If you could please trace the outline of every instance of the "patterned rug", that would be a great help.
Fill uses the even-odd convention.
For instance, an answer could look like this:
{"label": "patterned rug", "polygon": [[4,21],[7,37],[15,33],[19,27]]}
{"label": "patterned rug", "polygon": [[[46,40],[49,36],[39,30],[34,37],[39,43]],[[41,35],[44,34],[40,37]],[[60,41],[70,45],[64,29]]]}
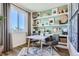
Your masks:
{"label": "patterned rug", "polygon": [[48,49],[47,50],[45,46],[42,50],[40,48],[34,47],[30,47],[27,53],[27,47],[24,47],[20,52],[18,55],[19,56],[59,56],[59,55],[53,48],[52,53],[51,55],[51,49],[50,48]]}

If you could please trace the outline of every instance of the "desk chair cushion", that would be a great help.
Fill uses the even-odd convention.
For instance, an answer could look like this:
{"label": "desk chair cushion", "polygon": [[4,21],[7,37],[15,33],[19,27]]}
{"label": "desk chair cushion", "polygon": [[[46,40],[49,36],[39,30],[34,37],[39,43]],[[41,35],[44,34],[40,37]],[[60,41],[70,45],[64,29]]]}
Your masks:
{"label": "desk chair cushion", "polygon": [[58,34],[54,34],[51,39],[52,39],[52,44],[54,45],[58,44],[59,40],[59,35]]}
{"label": "desk chair cushion", "polygon": [[53,34],[53,36],[51,36],[45,39],[45,42],[50,45],[50,42],[53,46],[54,45],[58,44],[59,40],[59,35],[57,34]]}

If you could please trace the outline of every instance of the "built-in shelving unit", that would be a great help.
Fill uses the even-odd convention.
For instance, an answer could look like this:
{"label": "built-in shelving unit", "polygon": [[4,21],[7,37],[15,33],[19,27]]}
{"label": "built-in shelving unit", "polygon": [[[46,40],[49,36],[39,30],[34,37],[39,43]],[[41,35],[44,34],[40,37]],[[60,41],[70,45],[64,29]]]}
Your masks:
{"label": "built-in shelving unit", "polygon": [[41,35],[46,34],[50,34],[57,33],[63,36],[67,36],[68,32],[67,33],[68,29],[68,5],[63,5],[61,6],[47,10],[38,12],[33,12],[32,15],[32,19],[33,17],[32,22],[33,22],[32,25],[32,34],[40,34]]}
{"label": "built-in shelving unit", "polygon": [[35,19],[33,20],[39,19],[40,20],[46,18],[48,18],[60,16],[68,14],[69,13],[60,13],[62,14],[57,14],[46,16],[38,17]]}
{"label": "built-in shelving unit", "polygon": [[31,18],[32,17],[31,25],[33,25],[31,27],[32,31],[31,29],[31,34],[37,34],[42,35],[55,34],[59,34],[60,38],[59,37],[60,42],[59,40],[59,45],[57,47],[63,48],[66,49],[67,47],[68,31],[69,19],[68,21],[69,17],[69,14],[68,16],[69,12],[69,6],[67,5],[63,5],[55,8],[54,8],[43,11],[38,12],[34,12],[30,13],[32,14]]}
{"label": "built-in shelving unit", "polygon": [[51,25],[39,26],[32,26],[35,27],[57,27],[55,26],[59,27],[68,26],[68,24],[64,24],[62,25],[56,24],[58,25],[54,24],[56,25]]}

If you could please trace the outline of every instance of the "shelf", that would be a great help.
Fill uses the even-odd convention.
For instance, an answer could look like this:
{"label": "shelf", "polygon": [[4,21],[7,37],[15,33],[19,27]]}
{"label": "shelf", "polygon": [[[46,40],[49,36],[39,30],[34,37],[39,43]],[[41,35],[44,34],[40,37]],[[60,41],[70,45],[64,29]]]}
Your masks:
{"label": "shelf", "polygon": [[[59,36],[61,36],[61,37],[66,37],[67,39],[68,35],[64,35],[62,30],[67,29],[68,26],[69,24],[68,24],[68,15],[69,13],[68,13],[68,10],[66,11],[66,9],[63,9],[64,10],[64,13],[62,12],[63,11],[58,9],[57,13],[55,13],[53,12],[54,11],[54,9],[52,10],[51,15],[49,15],[50,12],[48,12],[49,10],[47,12],[42,12],[40,13],[40,12],[36,12],[39,13],[39,16],[37,18],[34,18],[32,20],[33,21],[33,24],[32,24],[33,30],[36,31],[36,33],[39,31],[41,32],[41,34],[44,32],[44,29],[46,32],[45,32],[47,36],[48,33],[52,33],[52,34],[59,34]],[[67,15],[67,17],[64,16],[64,15]],[[58,8],[62,9],[62,8],[59,7]],[[64,24],[60,24],[60,23],[64,23]],[[65,22],[67,20],[67,23]],[[64,43],[61,43],[61,44],[64,44]],[[59,13],[61,13],[59,14]],[[33,26],[33,25],[35,25]],[[55,31],[57,31],[55,32]],[[57,8],[56,8],[57,9]],[[68,9],[68,8],[67,9]],[[55,10],[56,11],[56,10]],[[53,13],[54,13],[54,14]],[[63,17],[64,16],[64,17]],[[44,24],[44,25],[43,24]],[[42,26],[43,25],[43,26]],[[49,31],[49,32],[48,31]],[[47,32],[48,32],[48,33]]]}
{"label": "shelf", "polygon": [[60,36],[67,37],[69,35],[58,35]]}
{"label": "shelf", "polygon": [[68,26],[68,24],[65,24],[57,25],[53,24],[55,25],[51,25],[41,26],[32,26],[35,27],[59,27]]}
{"label": "shelf", "polygon": [[58,43],[58,44],[67,46],[67,43],[59,42]]}
{"label": "shelf", "polygon": [[64,49],[68,49],[67,46],[61,45],[56,45],[56,47],[63,48]]}
{"label": "shelf", "polygon": [[35,19],[32,20],[38,20],[39,19],[40,20],[45,18],[49,18],[59,16],[64,15],[69,13],[63,13],[59,14],[56,14],[48,16],[38,17]]}

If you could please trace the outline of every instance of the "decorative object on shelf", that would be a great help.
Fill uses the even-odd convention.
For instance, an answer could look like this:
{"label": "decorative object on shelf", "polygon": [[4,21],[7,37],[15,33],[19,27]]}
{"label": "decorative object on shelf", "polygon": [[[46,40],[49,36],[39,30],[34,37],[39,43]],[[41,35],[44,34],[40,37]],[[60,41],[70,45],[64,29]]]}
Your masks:
{"label": "decorative object on shelf", "polygon": [[48,29],[46,32],[49,34],[52,32]]}
{"label": "decorative object on shelf", "polygon": [[37,35],[40,34],[39,31],[35,31],[37,30],[33,31],[33,35]]}
{"label": "decorative object on shelf", "polygon": [[67,28],[63,28],[62,30],[62,34],[65,35],[69,34],[68,33],[68,32]]}
{"label": "decorative object on shelf", "polygon": [[59,14],[63,13],[67,13],[68,11],[68,7],[69,6],[66,5],[62,6],[58,8],[58,12]]}
{"label": "decorative object on shelf", "polygon": [[57,14],[57,8],[53,8],[55,9],[52,9],[52,15],[55,14]]}
{"label": "decorative object on shelf", "polygon": [[60,14],[65,12],[61,9],[59,8],[58,8],[58,13]]}
{"label": "decorative object on shelf", "polygon": [[36,23],[39,24],[39,22]]}
{"label": "decorative object on shelf", "polygon": [[61,13],[64,13],[64,10],[61,10]]}
{"label": "decorative object on shelf", "polygon": [[33,12],[32,15],[33,20],[34,19],[38,17],[40,15],[36,12]]}
{"label": "decorative object on shelf", "polygon": [[41,33],[41,31],[38,31],[38,35],[42,34]]}
{"label": "decorative object on shelf", "polygon": [[36,35],[36,30],[35,32],[34,30],[32,35]]}
{"label": "decorative object on shelf", "polygon": [[36,22],[38,21],[34,20],[33,21],[33,26],[36,26],[37,23]]}
{"label": "decorative object on shelf", "polygon": [[66,9],[63,10],[65,14],[66,13],[69,11]]}
{"label": "decorative object on shelf", "polygon": [[60,17],[59,24],[64,24],[68,23],[68,15],[63,15]]}
{"label": "decorative object on shelf", "polygon": [[60,17],[56,17],[55,19],[54,17],[54,24],[59,24],[59,21]]}
{"label": "decorative object on shelf", "polygon": [[44,24],[41,25],[44,26]]}
{"label": "decorative object on shelf", "polygon": [[50,20],[50,23],[53,23],[53,20]]}
{"label": "decorative object on shelf", "polygon": [[54,28],[53,31],[55,33],[56,33],[60,30],[58,28]]}
{"label": "decorative object on shelf", "polygon": [[49,21],[49,25],[53,25],[54,23],[54,18],[50,18]]}
{"label": "decorative object on shelf", "polygon": [[40,26],[40,20],[37,20],[37,26]]}

